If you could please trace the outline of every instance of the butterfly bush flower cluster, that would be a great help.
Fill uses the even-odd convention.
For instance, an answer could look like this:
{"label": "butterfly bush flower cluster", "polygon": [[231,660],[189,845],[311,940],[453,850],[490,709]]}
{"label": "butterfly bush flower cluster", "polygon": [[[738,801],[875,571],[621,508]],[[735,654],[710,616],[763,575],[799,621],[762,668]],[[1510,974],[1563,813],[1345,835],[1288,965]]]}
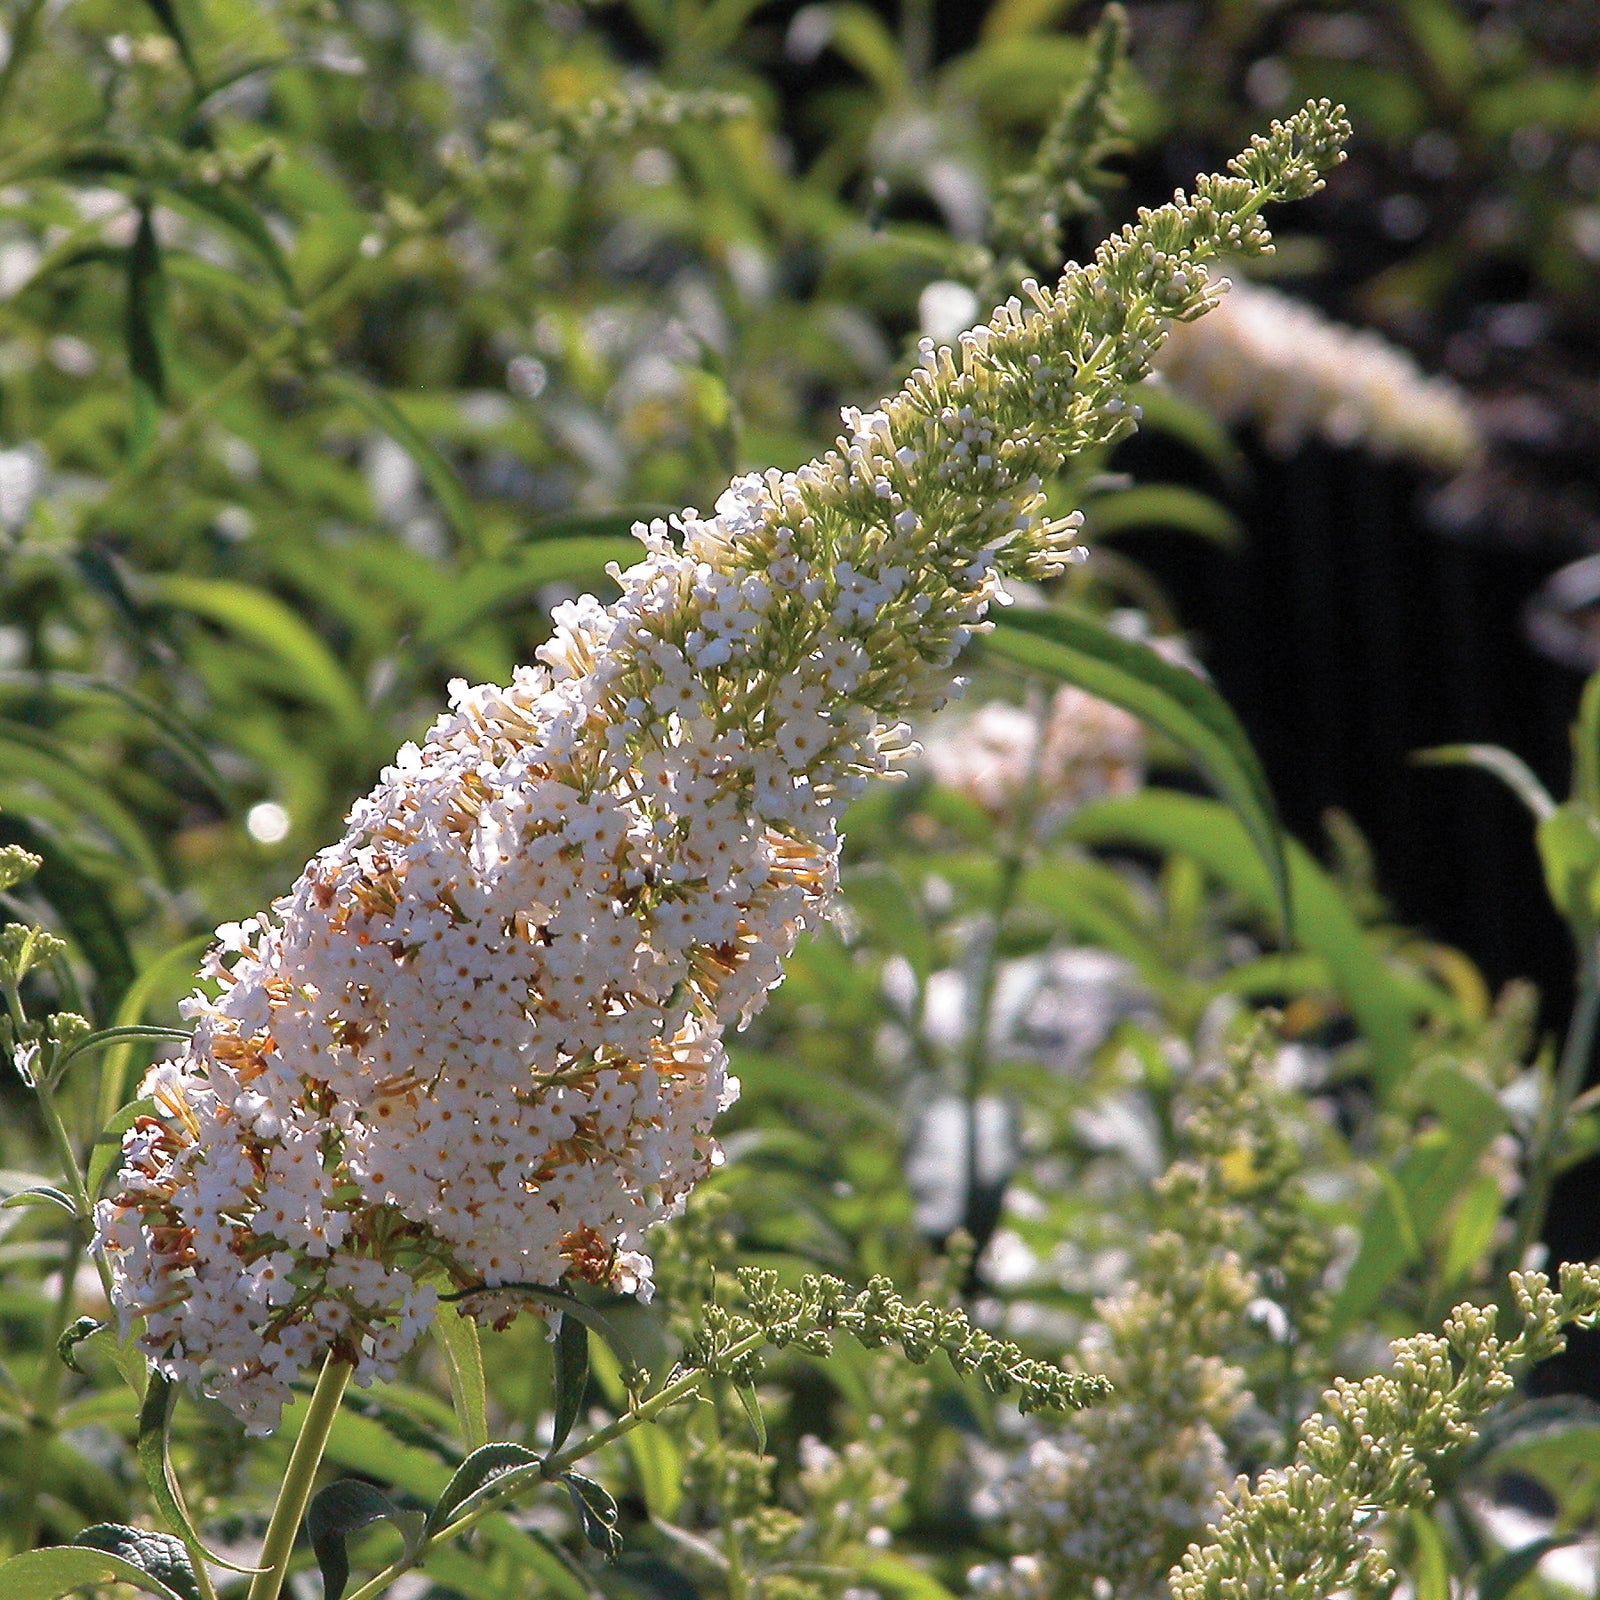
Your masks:
{"label": "butterfly bush flower cluster", "polygon": [[1304,302],[1268,288],[1237,282],[1212,316],[1178,330],[1163,351],[1158,369],[1174,388],[1231,422],[1254,421],[1273,450],[1289,455],[1314,435],[1338,447],[1361,445],[1382,456],[1406,456],[1445,473],[1461,468],[1481,447],[1481,434],[1464,393],[1448,379],[1427,376],[1410,356],[1375,332],[1341,325]]}
{"label": "butterfly bush flower cluster", "polygon": [[1043,485],[1068,455],[1129,430],[1128,388],[1145,376],[1170,320],[1198,316],[1216,296],[1204,260],[1268,247],[1261,204],[1311,193],[1343,143],[1343,120],[1324,104],[1277,126],[1221,175],[1107,240],[1093,265],[1010,301],[950,349],[929,344],[905,388],[870,413],[848,410],[836,450],[797,471],[739,478],[706,518],[693,511],[635,529],[646,551],[609,607],[587,597],[557,609],[553,637],[507,687],[454,685],[447,711],[420,745],[408,745],[270,913],[222,930],[188,1010],[193,1042],[145,1085],[155,1107],[129,1130],[115,1191],[96,1212],[119,1310],[158,1369],[220,1398],[257,1431],[271,1430],[302,1366],[328,1348],[354,1363],[357,1382],[388,1374],[432,1314],[437,1284],[480,1293],[463,1303],[483,1318],[509,1317],[521,1303],[507,1286],[578,1280],[648,1293],[644,1229],[674,1211],[717,1156],[710,1123],[734,1096],[722,1037],[761,1006],[800,930],[823,913],[835,888],[841,812],[872,776],[891,774],[913,749],[904,718],[947,697],[952,664],[1000,594],[1001,575],[1048,578],[1074,557],[1078,515],[1053,515]]}
{"label": "butterfly bush flower cluster", "polygon": [[1289,1095],[1272,1081],[1273,1057],[1257,1047],[1202,1069],[1186,1090],[1189,1106],[1180,1128],[1181,1153],[1155,1185],[1160,1228],[1142,1247],[1133,1285],[1098,1304],[1082,1357],[1112,1380],[1112,1398],[1056,1430],[1039,1429],[979,1501],[1003,1514],[1012,1557],[973,1568],[968,1591],[982,1600],[1054,1600],[1093,1591],[1111,1600],[1162,1600],[1168,1569],[1217,1516],[1237,1458],[1255,1449],[1272,1397],[1259,1391],[1248,1367],[1292,1378],[1298,1342],[1320,1325],[1328,1251],[1304,1211],[1301,1179],[1305,1158]]}

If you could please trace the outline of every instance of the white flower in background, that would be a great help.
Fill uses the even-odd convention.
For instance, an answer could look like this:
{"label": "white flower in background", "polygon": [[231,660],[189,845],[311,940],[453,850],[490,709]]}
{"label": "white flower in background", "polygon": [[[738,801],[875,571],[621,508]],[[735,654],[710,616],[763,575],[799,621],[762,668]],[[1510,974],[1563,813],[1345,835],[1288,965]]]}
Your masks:
{"label": "white flower in background", "polygon": [[1094,799],[1137,792],[1144,780],[1145,737],[1142,725],[1129,713],[1076,687],[1066,686],[1056,691],[1041,712],[1003,701],[990,701],[968,714],[953,712],[931,721],[922,740],[927,767],[938,782],[961,793],[995,817],[1009,816],[1019,804],[1032,804],[1037,826],[1046,832],[1070,812]]}
{"label": "white flower in background", "polygon": [[1236,281],[1210,316],[1175,327],[1156,367],[1175,390],[1232,423],[1251,420],[1274,450],[1288,454],[1314,435],[1336,446],[1362,446],[1382,456],[1403,455],[1445,472],[1459,469],[1480,448],[1480,434],[1465,394],[1450,380],[1426,375],[1410,355],[1373,331],[1341,325],[1306,303],[1270,289]]}
{"label": "white flower in background", "polygon": [[[722,1036],[760,1008],[801,928],[823,913],[836,885],[839,817],[870,777],[892,773],[913,749],[904,717],[944,702],[954,661],[1009,577],[1051,577],[1073,558],[1079,517],[1048,517],[1041,485],[1070,455],[1128,431],[1127,387],[1143,378],[1169,319],[1200,315],[1214,297],[1203,260],[1265,245],[1262,199],[1306,195],[1338,152],[1343,124],[1323,105],[1258,139],[1233,169],[1107,240],[1093,266],[1008,303],[951,349],[924,342],[922,367],[876,412],[848,411],[836,450],[793,473],[738,478],[706,519],[693,510],[634,530],[647,551],[609,608],[588,596],[556,609],[554,636],[508,687],[452,685],[450,709],[351,810],[346,831],[265,915],[218,929],[185,1058],[155,1069],[144,1086],[156,1107],[127,1132],[116,1192],[96,1209],[118,1308],[159,1370],[215,1394],[258,1431],[271,1430],[299,1370],[329,1348],[354,1363],[357,1382],[389,1373],[432,1314],[438,1280],[466,1290],[575,1279],[649,1293],[643,1229],[673,1212],[715,1157],[710,1122],[733,1097]],[[480,1316],[510,1315],[506,1296],[483,1295]]]}

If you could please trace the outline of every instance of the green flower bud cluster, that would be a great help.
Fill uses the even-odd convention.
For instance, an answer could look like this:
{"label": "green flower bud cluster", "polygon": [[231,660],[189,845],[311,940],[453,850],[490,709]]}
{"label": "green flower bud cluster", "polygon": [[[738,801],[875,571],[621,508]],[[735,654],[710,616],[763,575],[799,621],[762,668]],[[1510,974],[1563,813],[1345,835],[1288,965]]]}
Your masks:
{"label": "green flower bud cluster", "polygon": [[1066,94],[1028,169],[1007,179],[995,201],[989,229],[991,264],[979,290],[980,303],[992,304],[1014,288],[1029,273],[1054,273],[1064,258],[1064,227],[1068,219],[1095,211],[1098,194],[1116,182],[1104,163],[1127,150],[1126,123],[1118,105],[1117,82],[1126,54],[1128,29],[1126,13],[1119,4],[1108,4],[1088,42],[1088,58],[1080,81]]}
{"label": "green flower bud cluster", "polygon": [[42,858],[16,845],[0,847],[0,893],[7,892],[30,879],[43,865]]}
{"label": "green flower bud cluster", "polygon": [[847,1332],[868,1349],[895,1343],[910,1361],[921,1364],[943,1349],[957,1373],[978,1375],[993,1394],[1014,1394],[1020,1410],[1078,1410],[1111,1392],[1102,1377],[1072,1372],[1028,1356],[1020,1347],[974,1326],[961,1309],[904,1300],[885,1276],[873,1276],[865,1289],[852,1293],[845,1283],[829,1275],[805,1275],[797,1290],[782,1289],[773,1270],[746,1268],[738,1274],[749,1315],[709,1306],[703,1327],[685,1357],[685,1363],[748,1385],[760,1374],[759,1347],[796,1348],[816,1357],[831,1353],[834,1333]]}
{"label": "green flower bud cluster", "polygon": [[1324,1409],[1306,1421],[1292,1465],[1263,1474],[1253,1486],[1244,1478],[1208,1542],[1192,1545],[1168,1580],[1175,1600],[1322,1600],[1338,1592],[1359,1597],[1389,1595],[1399,1580],[1373,1533],[1379,1516],[1427,1504],[1433,1494],[1430,1468],[1472,1440],[1475,1420],[1512,1391],[1514,1369],[1558,1352],[1567,1326],[1593,1326],[1600,1317],[1600,1265],[1565,1265],[1557,1291],[1541,1273],[1510,1275],[1520,1330],[1507,1341],[1497,1336],[1495,1310],[1466,1303],[1454,1309],[1440,1334],[1420,1334],[1394,1343],[1392,1369],[1357,1383],[1340,1380],[1324,1397]]}

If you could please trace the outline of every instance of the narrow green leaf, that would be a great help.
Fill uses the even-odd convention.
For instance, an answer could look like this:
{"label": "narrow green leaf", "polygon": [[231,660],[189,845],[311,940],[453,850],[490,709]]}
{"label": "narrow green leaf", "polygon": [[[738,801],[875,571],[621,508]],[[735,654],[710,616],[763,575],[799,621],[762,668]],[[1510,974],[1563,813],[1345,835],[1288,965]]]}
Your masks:
{"label": "narrow green leaf", "polygon": [[[113,1019],[113,1029],[137,1027],[152,1000],[170,984],[192,975],[200,957],[214,936],[205,933],[184,941],[165,952],[144,967],[123,996]],[[103,1128],[108,1125],[130,1092],[129,1071],[138,1038],[121,1034],[102,1060],[96,1115]]]}
{"label": "narrow green leaf", "polygon": [[472,504],[453,469],[435,447],[408,418],[392,398],[351,372],[328,371],[319,375],[318,383],[326,393],[353,406],[400,445],[412,459],[466,550],[482,553],[482,538]]}
{"label": "narrow green leaf", "polygon": [[679,508],[661,503],[642,503],[634,506],[596,512],[566,512],[538,518],[526,527],[523,545],[557,539],[629,539],[635,560],[643,549],[631,536],[634,525],[677,516]]}
{"label": "narrow green leaf", "polygon": [[150,880],[161,882],[164,876],[161,860],[138,818],[123,805],[103,782],[68,756],[61,742],[49,733],[14,722],[0,723],[0,777],[16,777],[41,786],[94,822]]}
{"label": "narrow green leaf", "polygon": [[80,1546],[60,1546],[23,1552],[0,1564],[0,1592],[9,1600],[58,1600],[88,1586],[119,1582],[129,1584],[162,1600],[194,1600],[193,1592],[178,1591],[142,1567],[118,1554]]}
{"label": "narrow green leaf", "polygon": [[736,1391],[742,1407],[751,1425],[756,1441],[758,1454],[765,1455],[767,1444],[766,1422],[757,1396],[753,1387],[745,1385],[737,1387]]}
{"label": "narrow green leaf", "polygon": [[1135,397],[1142,411],[1141,432],[1154,431],[1168,434],[1201,455],[1225,479],[1236,484],[1248,476],[1246,458],[1224,425],[1207,409],[1177,394],[1170,388],[1155,382],[1145,382],[1136,389]]}
{"label": "narrow green leaf", "polygon": [[1484,744],[1465,743],[1434,747],[1412,753],[1411,760],[1420,765],[1462,765],[1476,767],[1500,779],[1527,808],[1537,821],[1544,821],[1556,811],[1557,803],[1530,768],[1515,754],[1498,746]]}
{"label": "narrow green leaf", "polygon": [[176,46],[186,70],[197,89],[203,89],[199,69],[188,38],[172,0],[145,0],[146,4]]}
{"label": "narrow green leaf", "polygon": [[433,1323],[434,1336],[445,1358],[456,1422],[469,1451],[476,1451],[488,1442],[487,1415],[487,1392],[477,1323],[469,1317],[446,1311],[435,1316]]}
{"label": "narrow green leaf", "polygon": [[683,1461],[677,1445],[669,1432],[656,1423],[642,1423],[625,1435],[625,1442],[634,1466],[643,1498],[653,1520],[668,1522],[675,1516],[682,1501]]}
{"label": "narrow green leaf", "polygon": [[80,866],[73,853],[53,837],[15,814],[0,815],[0,845],[19,845],[42,858],[43,865],[29,886],[56,910],[67,934],[76,942],[94,972],[103,1007],[114,1008],[134,978],[133,962],[122,926],[106,892],[98,880]]}
{"label": "narrow green leaf", "polygon": [[1293,939],[1292,897],[1281,829],[1267,779],[1242,727],[1222,697],[1198,676],[1169,662],[1148,645],[1120,637],[1096,621],[1057,608],[1000,616],[985,648],[1020,665],[1080,687],[1127,710],[1188,749],[1245,828],[1269,874],[1285,939]]}
{"label": "narrow green leaf", "polygon": [[0,671],[0,695],[17,694],[49,700],[65,699],[87,701],[110,700],[123,706],[154,726],[166,748],[176,756],[214,799],[226,807],[228,800],[226,783],[217,772],[205,748],[179,719],[147,697],[114,681],[80,674],[9,669]]}
{"label": "narrow green leaf", "polygon": [[346,1536],[382,1519],[390,1522],[400,1531],[408,1549],[414,1548],[420,1532],[417,1518],[394,1504],[379,1488],[362,1480],[340,1479],[322,1488],[311,1500],[306,1519],[307,1531],[322,1575],[324,1600],[340,1600],[349,1578],[349,1565]]}
{"label": "narrow green leaf", "polygon": [[631,564],[642,552],[636,541],[615,536],[550,538],[520,547],[503,560],[474,567],[439,597],[418,631],[418,644],[434,649],[495,612],[513,604],[526,603],[541,587],[558,582],[599,579],[609,563]]}
{"label": "narrow green leaf", "polygon": [[1160,527],[1191,533],[1224,548],[1236,548],[1242,539],[1242,528],[1233,513],[1211,496],[1182,486],[1166,484],[1146,484],[1094,497],[1085,507],[1085,519],[1091,533],[1099,539],[1130,529]]}
{"label": "narrow green leaf", "polygon": [[0,1202],[0,1209],[7,1209],[40,1206],[52,1207],[63,1212],[70,1218],[76,1220],[78,1216],[77,1206],[69,1195],[49,1184],[41,1184],[16,1192]]}
{"label": "narrow green leaf", "polygon": [[297,289],[289,263],[264,220],[239,197],[213,185],[200,182],[178,171],[158,172],[156,176],[161,188],[177,199],[212,217],[242,239],[263,260],[292,305],[298,301]]}
{"label": "narrow green leaf", "polygon": [[[1336,989],[1371,1049],[1373,1074],[1380,1092],[1390,1091],[1408,1071],[1418,1009],[1415,995],[1388,970],[1376,945],[1353,914],[1337,884],[1296,841],[1289,840],[1286,854],[1296,912],[1295,935],[1299,947],[1324,958]],[[1280,901],[1256,846],[1237,817],[1216,802],[1154,788],[1136,796],[1093,802],[1072,818],[1065,830],[1067,836],[1085,844],[1123,844],[1157,851],[1186,853],[1251,903],[1262,916],[1271,916]]]}
{"label": "narrow green leaf", "polygon": [[580,1412],[589,1373],[589,1332],[587,1327],[574,1316],[563,1314],[555,1341],[553,1369],[554,1401],[554,1428],[550,1448],[552,1453],[561,1450]]}
{"label": "narrow green leaf", "polygon": [[565,1473],[560,1480],[568,1490],[584,1536],[588,1543],[612,1561],[620,1551],[623,1544],[618,1530],[619,1512],[615,1501],[603,1487],[591,1480],[575,1473]]}
{"label": "narrow green leaf", "polygon": [[1573,797],[1583,800],[1594,812],[1600,813],[1600,672],[1595,672],[1586,682],[1581,695],[1578,718],[1572,729],[1573,751]]}
{"label": "narrow green leaf", "polygon": [[149,205],[141,205],[136,235],[127,252],[124,345],[132,387],[132,421],[129,457],[137,460],[154,440],[159,410],[166,400],[167,384],[163,350],[164,290],[159,243],[154,232]]}
{"label": "narrow green leaf", "polygon": [[331,711],[348,737],[363,733],[367,719],[361,696],[338,660],[312,627],[272,593],[228,580],[169,574],[148,579],[151,596],[165,604],[194,613],[258,645],[289,668],[305,697]]}
{"label": "narrow green leaf", "polygon": [[1575,1543],[1582,1535],[1576,1532],[1543,1536],[1499,1557],[1485,1567],[1476,1585],[1477,1600],[1503,1600],[1522,1581],[1533,1574],[1539,1563],[1547,1554]]}
{"label": "narrow green leaf", "polygon": [[189,1549],[200,1551],[208,1561],[231,1571],[249,1573],[258,1570],[249,1566],[241,1566],[207,1548],[191,1519],[171,1465],[168,1447],[168,1433],[172,1408],[176,1398],[176,1388],[163,1374],[150,1370],[139,1415],[136,1452],[145,1482],[158,1512]]}
{"label": "narrow green leaf", "polygon": [[484,1445],[473,1451],[456,1470],[429,1513],[426,1527],[430,1535],[447,1526],[492,1491],[503,1487],[500,1481],[513,1472],[527,1472],[531,1477],[541,1463],[541,1457],[530,1449],[512,1442],[497,1442]]}

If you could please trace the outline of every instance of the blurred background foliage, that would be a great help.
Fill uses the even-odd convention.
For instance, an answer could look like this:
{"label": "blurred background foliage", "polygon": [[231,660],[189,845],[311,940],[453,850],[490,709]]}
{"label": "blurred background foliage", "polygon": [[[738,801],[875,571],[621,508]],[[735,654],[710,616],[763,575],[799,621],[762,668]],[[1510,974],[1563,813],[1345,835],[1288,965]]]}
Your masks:
{"label": "blurred background foliage", "polygon": [[[999,237],[1008,194],[1025,219],[1034,153],[1091,62],[1090,9],[1048,0],[932,4],[468,0],[15,0],[0,77],[0,837],[45,859],[7,912],[48,920],[72,945],[55,994],[107,1023],[170,1017],[207,931],[280,893],[402,741],[425,730],[453,677],[503,679],[544,637],[549,605],[629,560],[634,516],[712,500],[733,470],[800,464],[833,436],[838,406],[887,391],[924,330],[1028,266],[1039,237]],[[1197,653],[1246,714],[1296,833],[1297,943],[1278,949],[1271,889],[1242,829],[1158,737],[1037,831],[1024,789],[987,793],[931,772],[858,808],[840,924],[812,938],[736,1063],[747,1085],[709,1198],[662,1248],[663,1301],[682,1323],[736,1258],[937,1283],[937,1247],[962,1226],[983,1252],[964,1286],[987,1319],[1056,1353],[1073,1345],[1172,1211],[1152,1180],[1186,1155],[1194,1075],[1275,1006],[1269,1057],[1307,1174],[1303,1211],[1344,1269],[1330,1301],[1246,1358],[1262,1407],[1233,1464],[1275,1461],[1322,1380],[1514,1263],[1530,1151],[1558,1185],[1550,1238],[1568,1256],[1600,1247],[1582,1177],[1600,1125],[1587,1100],[1559,1137],[1544,1126],[1571,964],[1561,917],[1542,903],[1526,819],[1461,776],[1407,775],[1411,748],[1463,737],[1511,742],[1558,788],[1588,637],[1581,579],[1540,601],[1569,664],[1537,664],[1517,610],[1555,564],[1599,550],[1600,28],[1591,5],[1443,0],[1359,4],[1133,0],[1104,147],[1058,195],[1060,249],[1081,256],[1115,223],[1232,152],[1269,112],[1324,93],[1350,105],[1357,142],[1328,191],[1287,222],[1273,283],[1398,341],[1465,389],[1485,446],[1448,478],[1313,437],[1285,457],[1176,388],[1151,393],[1145,434],[1052,487],[1087,512],[1096,555],[1066,598],[1126,632]],[[861,1354],[821,1371],[794,1360],[772,1393],[774,1469],[728,1443],[740,1409],[646,1436],[609,1470],[643,1554],[608,1586],[683,1600],[681,1566],[732,1596],[724,1562],[647,1523],[721,1540],[775,1469],[793,1506],[871,1504],[874,1471],[912,1485],[883,1517],[933,1567],[914,1567],[843,1520],[806,1558],[909,1600],[935,1600],[1005,1541],[971,1509],[972,1441],[1020,1450],[991,1405],[944,1377],[933,1396]],[[50,1535],[141,1506],[115,1392],[70,1380],[35,1491]],[[342,1419],[337,1464],[423,1496],[461,1455],[438,1356]],[[5,1211],[6,1341],[40,1372],[74,1299],[44,1217]],[[1482,1510],[1500,1474],[1487,1452],[1401,1544],[1431,1600],[1445,1559],[1482,1575],[1511,1537]],[[273,1470],[203,1406],[184,1409],[178,1448],[222,1537],[238,1541]],[[484,1580],[445,1560],[433,1580],[466,1595],[539,1580],[581,1600],[602,1577],[551,1552],[570,1527],[504,1524]],[[497,1427],[534,1433],[551,1397],[548,1347],[525,1325],[485,1347]],[[1554,1539],[1593,1520],[1593,1472],[1561,1475],[1596,1424],[1580,1407],[1548,1457],[1509,1429]],[[131,1048],[69,1093],[72,1132],[87,1143],[136,1079]],[[991,656],[973,690],[1045,719],[1046,693]],[[23,1174],[43,1158],[19,1096],[0,1157]],[[866,1452],[805,1467],[800,1439],[817,1433]],[[13,1476],[31,1440],[20,1402],[0,1438]],[[598,1346],[590,1399],[615,1408],[623,1393]],[[1549,1384],[1599,1388],[1584,1348]],[[871,1417],[914,1417],[892,1442]]]}

